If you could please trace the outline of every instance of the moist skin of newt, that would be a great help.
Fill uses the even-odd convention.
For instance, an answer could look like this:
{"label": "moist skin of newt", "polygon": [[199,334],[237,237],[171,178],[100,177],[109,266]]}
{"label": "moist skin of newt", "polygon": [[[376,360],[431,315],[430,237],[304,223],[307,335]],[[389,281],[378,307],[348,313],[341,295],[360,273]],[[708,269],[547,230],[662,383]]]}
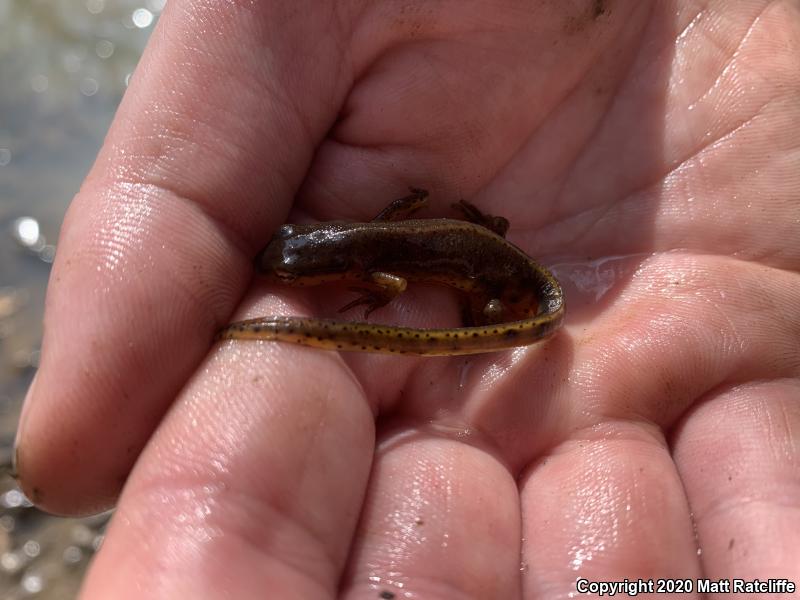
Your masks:
{"label": "moist skin of newt", "polygon": [[423,329],[302,317],[270,316],[231,323],[218,334],[217,339],[251,339],[283,341],[332,350],[418,355],[464,355],[496,351],[532,344],[553,334],[562,324],[565,311],[562,289],[552,273],[503,238],[509,226],[507,219],[482,214],[477,208],[463,201],[454,205],[469,221],[446,219],[406,219],[409,215],[427,203],[427,191],[412,188],[410,195],[394,201],[370,223],[328,222],[306,225],[283,225],[255,260],[256,270],[268,279],[292,286],[309,286],[343,280],[357,285],[362,295],[339,311],[366,304],[366,316],[404,291],[407,281],[436,282],[463,291],[462,312],[463,328]]}

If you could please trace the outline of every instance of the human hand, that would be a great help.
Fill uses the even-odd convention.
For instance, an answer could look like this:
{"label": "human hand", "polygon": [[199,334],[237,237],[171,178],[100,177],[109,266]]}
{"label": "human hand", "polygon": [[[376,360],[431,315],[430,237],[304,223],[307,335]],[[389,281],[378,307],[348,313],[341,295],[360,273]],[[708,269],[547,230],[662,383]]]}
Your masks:
{"label": "human hand", "polygon": [[[39,505],[60,513],[82,513],[109,507],[127,479],[112,526],[87,582],[84,597],[290,597],[362,596],[507,598],[568,595],[579,576],[598,581],[643,577],[799,577],[798,484],[798,204],[798,91],[800,16],[796,3],[593,2],[441,4],[232,2],[218,5],[172,0],[139,67],[100,157],[67,215],[49,291],[42,362],[20,426],[18,465],[24,489]],[[567,287],[568,318],[565,330],[544,345],[470,358],[419,359],[333,353],[279,344],[211,343],[214,332],[233,317],[322,311],[332,300],[328,291],[298,294],[251,284],[251,258],[280,223],[289,221],[369,218],[409,185],[426,186],[440,207],[462,197],[511,221],[510,240],[557,269]],[[456,317],[455,299],[448,290],[413,289],[373,316],[376,321],[432,326]],[[615,267],[612,288],[580,288],[587,262],[608,258]]]}

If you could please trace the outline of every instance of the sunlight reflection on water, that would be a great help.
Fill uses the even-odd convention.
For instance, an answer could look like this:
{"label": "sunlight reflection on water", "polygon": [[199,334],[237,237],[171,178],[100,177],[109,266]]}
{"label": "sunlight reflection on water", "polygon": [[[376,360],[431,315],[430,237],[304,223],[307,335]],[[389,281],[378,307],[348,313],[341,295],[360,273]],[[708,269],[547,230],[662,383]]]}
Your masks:
{"label": "sunlight reflection on water", "polygon": [[[64,213],[95,156],[156,19],[164,7],[164,0],[0,0],[0,215],[0,450],[0,463],[9,464],[20,405],[38,363],[45,288],[55,248],[48,240],[55,240]],[[11,478],[0,476],[0,589],[4,597],[74,598],[86,565],[102,540],[107,515],[83,519],[62,519],[41,514],[17,491]]]}

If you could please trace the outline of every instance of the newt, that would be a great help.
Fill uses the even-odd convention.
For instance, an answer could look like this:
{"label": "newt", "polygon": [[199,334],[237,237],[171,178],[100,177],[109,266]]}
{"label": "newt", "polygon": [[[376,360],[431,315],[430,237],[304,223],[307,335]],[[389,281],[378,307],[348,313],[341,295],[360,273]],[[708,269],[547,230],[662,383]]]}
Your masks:
{"label": "newt", "polygon": [[561,326],[566,310],[561,286],[552,273],[504,238],[510,224],[505,218],[487,215],[463,200],[453,206],[462,212],[466,220],[407,218],[427,203],[428,192],[411,187],[411,194],[394,201],[369,223],[335,221],[304,225],[284,224],[255,259],[255,270],[269,280],[292,286],[314,286],[340,280],[359,285],[360,296],[342,308],[340,312],[362,305],[367,306],[365,317],[406,290],[407,281],[439,283],[463,291],[461,328],[424,329],[328,319],[286,316],[269,316],[231,323],[216,335],[218,339],[251,339],[290,342],[324,349],[414,355],[462,355],[499,351],[532,344],[550,336]]}

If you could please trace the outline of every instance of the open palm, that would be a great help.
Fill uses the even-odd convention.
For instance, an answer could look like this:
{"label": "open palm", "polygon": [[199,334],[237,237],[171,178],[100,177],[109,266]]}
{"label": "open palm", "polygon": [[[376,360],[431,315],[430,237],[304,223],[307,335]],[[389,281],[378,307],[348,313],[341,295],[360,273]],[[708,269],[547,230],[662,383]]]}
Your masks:
{"label": "open palm", "polygon": [[[579,579],[800,577],[800,291],[800,129],[800,8],[796,2],[437,2],[219,2],[171,1],[134,78],[103,151],[67,216],[49,291],[42,362],[19,428],[18,466],[25,491],[42,507],[67,514],[104,509],[119,500],[119,507],[84,591],[85,598],[348,597],[480,598],[567,597]],[[434,359],[336,353],[275,343],[211,342],[216,330],[233,318],[274,314],[323,314],[346,302],[347,292],[319,288],[302,294],[253,281],[251,259],[281,222],[369,218],[409,186],[429,188],[435,217],[460,197],[511,221],[510,240],[555,270],[565,287],[569,315],[564,330],[546,343],[495,354]],[[458,301],[450,290],[417,286],[371,317],[375,321],[428,327],[457,323]]]}

